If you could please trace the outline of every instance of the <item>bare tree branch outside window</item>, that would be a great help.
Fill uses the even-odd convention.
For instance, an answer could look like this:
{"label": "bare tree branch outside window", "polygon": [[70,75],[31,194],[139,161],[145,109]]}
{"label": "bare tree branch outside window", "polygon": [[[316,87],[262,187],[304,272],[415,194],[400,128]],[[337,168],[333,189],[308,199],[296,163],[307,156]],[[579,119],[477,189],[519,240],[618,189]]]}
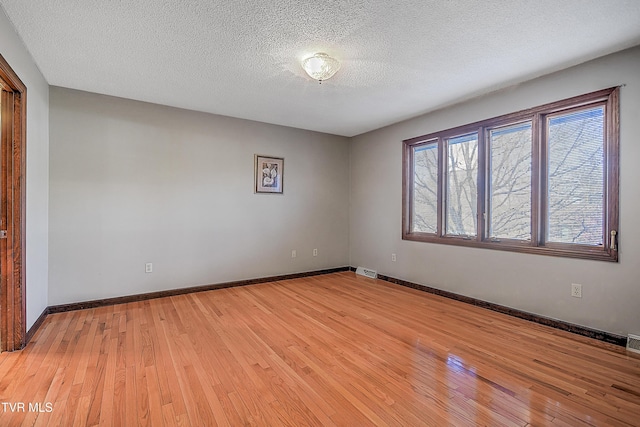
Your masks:
{"label": "bare tree branch outside window", "polygon": [[477,186],[478,164],[478,134],[472,134],[453,138],[448,141],[448,167],[447,174],[448,178],[446,212],[446,233],[450,235],[477,236]]}
{"label": "bare tree branch outside window", "polygon": [[548,240],[554,242],[599,245],[603,244],[604,180],[604,109],[600,107],[548,118],[549,171],[548,180]]}
{"label": "bare tree branch outside window", "polygon": [[531,240],[531,195],[532,125],[530,121],[522,124],[494,129],[489,132],[490,165],[489,216],[489,237],[527,240]]}

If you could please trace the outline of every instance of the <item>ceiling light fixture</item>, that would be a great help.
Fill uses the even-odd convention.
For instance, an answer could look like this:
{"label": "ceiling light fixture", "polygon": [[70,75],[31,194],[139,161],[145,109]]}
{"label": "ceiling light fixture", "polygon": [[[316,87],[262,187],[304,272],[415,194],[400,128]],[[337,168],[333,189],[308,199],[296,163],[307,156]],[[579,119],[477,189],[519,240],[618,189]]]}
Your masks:
{"label": "ceiling light fixture", "polygon": [[336,59],[331,57],[325,53],[317,53],[312,56],[307,58],[302,61],[302,67],[310,77],[321,82],[330,78],[340,69],[340,64]]}

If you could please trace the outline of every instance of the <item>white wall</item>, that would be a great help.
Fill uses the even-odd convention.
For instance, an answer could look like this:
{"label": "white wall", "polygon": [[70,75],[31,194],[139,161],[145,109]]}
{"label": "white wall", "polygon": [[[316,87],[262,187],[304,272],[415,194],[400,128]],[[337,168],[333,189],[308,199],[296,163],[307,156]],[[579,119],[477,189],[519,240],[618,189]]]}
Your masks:
{"label": "white wall", "polygon": [[48,305],[48,231],[49,127],[49,87],[33,60],[14,30],[3,9],[0,7],[0,52],[27,87],[26,180],[26,297],[26,325],[28,330]]}
{"label": "white wall", "polygon": [[[351,263],[376,269],[382,274],[477,298],[534,313],[618,334],[640,333],[640,227],[637,222],[640,215],[640,145],[640,48],[634,48],[488,95],[354,138],[351,145],[350,249]],[[621,120],[620,263],[581,260],[407,241],[401,240],[402,184],[402,140],[508,113],[581,94],[623,84],[621,91]],[[570,283],[583,284],[583,299],[570,298]],[[397,253],[397,262],[391,262],[391,253]]]}
{"label": "white wall", "polygon": [[[190,111],[53,87],[50,102],[50,242],[49,301],[51,305],[342,266],[348,265],[348,178],[349,146],[346,138]],[[254,153],[284,157],[284,195],[253,194]],[[154,273],[144,274],[145,262],[153,262]],[[291,249],[297,249],[297,258],[291,259]],[[319,249],[318,257],[312,257],[313,247]]]}

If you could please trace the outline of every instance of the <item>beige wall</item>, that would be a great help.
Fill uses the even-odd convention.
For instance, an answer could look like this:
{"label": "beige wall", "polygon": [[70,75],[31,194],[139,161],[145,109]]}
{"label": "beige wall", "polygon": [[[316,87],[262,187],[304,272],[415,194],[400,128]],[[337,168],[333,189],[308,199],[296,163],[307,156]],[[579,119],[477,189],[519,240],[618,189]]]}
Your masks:
{"label": "beige wall", "polygon": [[[640,333],[640,227],[636,224],[640,213],[640,151],[640,48],[634,48],[473,100],[353,138],[351,146],[350,248],[351,263],[377,269],[380,273],[546,316],[618,334]],[[402,140],[617,85],[625,85],[621,90],[621,116],[620,263],[589,261],[406,241],[401,240],[402,182]],[[570,298],[570,283],[583,284],[583,299]],[[397,253],[397,262],[391,262],[391,253]]]}
{"label": "beige wall", "polygon": [[[348,139],[340,137],[52,87],[50,105],[50,275],[50,305],[335,267],[348,265],[348,230],[349,152]],[[284,195],[253,194],[255,153],[284,157]],[[144,274],[145,262],[153,262],[154,273]],[[291,249],[297,250],[297,258],[291,259]],[[311,256],[313,248],[318,248],[318,257]]]}
{"label": "beige wall", "polygon": [[17,35],[1,7],[0,10],[0,52],[27,87],[27,96],[26,189],[26,258],[25,262],[26,272],[26,325],[29,329],[48,305],[48,176],[49,165],[48,161],[49,151],[49,87],[30,55]]}

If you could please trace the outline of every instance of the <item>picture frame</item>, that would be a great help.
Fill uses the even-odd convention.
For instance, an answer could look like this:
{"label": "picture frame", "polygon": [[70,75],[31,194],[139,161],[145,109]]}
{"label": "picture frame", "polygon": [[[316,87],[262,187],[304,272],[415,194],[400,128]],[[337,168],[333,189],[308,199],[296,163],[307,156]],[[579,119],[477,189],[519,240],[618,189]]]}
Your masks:
{"label": "picture frame", "polygon": [[255,180],[254,192],[257,194],[283,194],[283,184],[284,158],[256,154],[254,164],[255,162]]}

